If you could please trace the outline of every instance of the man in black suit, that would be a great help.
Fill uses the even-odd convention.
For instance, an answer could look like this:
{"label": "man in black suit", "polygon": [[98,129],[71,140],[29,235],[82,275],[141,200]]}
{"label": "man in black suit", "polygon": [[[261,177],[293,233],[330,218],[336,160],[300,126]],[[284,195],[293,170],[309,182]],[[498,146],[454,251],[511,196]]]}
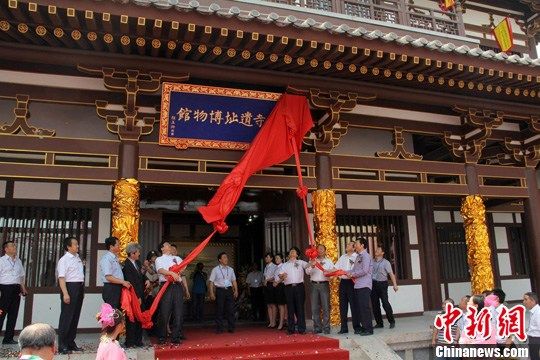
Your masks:
{"label": "man in black suit", "polygon": [[[129,282],[133,286],[142,308],[142,300],[144,297],[144,292],[145,288],[148,284],[145,282],[145,278],[141,271],[142,265],[139,260],[141,247],[136,243],[131,243],[127,245],[126,250],[128,257],[125,261],[123,269],[124,279]],[[143,347],[142,336],[142,329],[141,324],[137,321],[131,322],[126,318],[126,337],[125,346],[126,348],[133,347]]]}

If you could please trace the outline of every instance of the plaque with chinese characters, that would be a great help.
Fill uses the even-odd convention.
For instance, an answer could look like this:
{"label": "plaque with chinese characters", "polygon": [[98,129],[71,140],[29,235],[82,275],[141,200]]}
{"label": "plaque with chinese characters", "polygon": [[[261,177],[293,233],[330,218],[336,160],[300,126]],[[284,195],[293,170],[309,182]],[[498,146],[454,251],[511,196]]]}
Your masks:
{"label": "plaque with chinese characters", "polygon": [[281,94],[257,91],[184,84],[163,83],[161,109],[159,144],[171,146],[181,149],[192,147],[241,150],[247,149],[273,109]]}

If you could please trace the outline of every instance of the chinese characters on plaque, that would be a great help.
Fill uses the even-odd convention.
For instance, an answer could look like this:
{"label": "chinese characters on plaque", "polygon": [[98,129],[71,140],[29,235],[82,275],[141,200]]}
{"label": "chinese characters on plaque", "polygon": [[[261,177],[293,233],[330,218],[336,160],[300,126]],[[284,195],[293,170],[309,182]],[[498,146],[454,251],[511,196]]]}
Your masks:
{"label": "chinese characters on plaque", "polygon": [[281,94],[257,91],[224,88],[195,85],[163,83],[159,143],[183,149],[190,147],[197,147],[223,149],[235,149],[242,150],[247,148],[262,126],[274,107]]}

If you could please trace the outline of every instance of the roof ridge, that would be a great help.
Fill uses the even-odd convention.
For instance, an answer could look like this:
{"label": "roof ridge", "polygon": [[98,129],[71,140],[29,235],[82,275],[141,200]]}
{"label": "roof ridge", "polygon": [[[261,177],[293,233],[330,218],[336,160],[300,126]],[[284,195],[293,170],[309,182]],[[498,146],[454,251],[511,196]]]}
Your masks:
{"label": "roof ridge", "polygon": [[265,14],[257,10],[243,10],[236,6],[228,8],[222,8],[218,3],[212,3],[208,6],[202,5],[196,0],[185,2],[178,0],[111,0],[122,4],[132,3],[139,6],[152,6],[164,10],[175,8],[180,11],[188,12],[193,11],[207,15],[215,15],[228,18],[235,17],[243,21],[256,20],[266,24],[273,23],[280,27],[291,26],[299,28],[310,28],[317,31],[325,31],[336,34],[341,34],[353,37],[361,37],[367,40],[380,40],[386,42],[395,42],[400,45],[409,45],[415,47],[423,47],[433,51],[478,57],[489,60],[533,67],[540,66],[540,58],[533,59],[527,54],[520,56],[516,54],[510,55],[503,52],[496,52],[492,50],[484,50],[477,46],[473,48],[466,45],[458,46],[451,42],[444,43],[439,40],[429,40],[423,37],[415,38],[409,34],[401,36],[393,32],[384,32],[378,29],[368,30],[362,26],[354,28],[347,24],[334,24],[329,21],[319,22],[312,18],[300,19],[292,15],[281,15],[273,11]]}

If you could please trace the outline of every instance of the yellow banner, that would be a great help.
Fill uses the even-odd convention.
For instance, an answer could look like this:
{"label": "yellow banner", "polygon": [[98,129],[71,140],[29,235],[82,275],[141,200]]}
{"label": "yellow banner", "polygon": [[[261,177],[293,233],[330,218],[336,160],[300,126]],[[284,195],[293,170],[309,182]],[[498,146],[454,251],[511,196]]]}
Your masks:
{"label": "yellow banner", "polygon": [[508,18],[505,18],[494,28],[493,32],[499,46],[502,52],[506,52],[510,50],[513,46],[513,38],[512,29]]}
{"label": "yellow banner", "polygon": [[451,9],[451,8],[455,6],[455,0],[440,0],[440,7],[443,11],[447,11]]}

